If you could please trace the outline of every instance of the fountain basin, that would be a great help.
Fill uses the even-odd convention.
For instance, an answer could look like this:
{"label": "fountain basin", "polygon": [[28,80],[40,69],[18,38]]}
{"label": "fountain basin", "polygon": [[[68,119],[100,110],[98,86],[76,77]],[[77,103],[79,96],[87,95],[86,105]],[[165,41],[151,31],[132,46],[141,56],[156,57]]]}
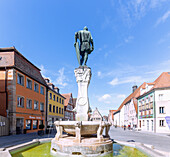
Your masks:
{"label": "fountain basin", "polygon": [[110,127],[110,123],[102,121],[97,122],[91,121],[80,121],[82,122],[76,121],[55,121],[55,123],[53,123],[57,126],[55,127],[62,127],[63,131],[71,135],[76,135],[76,127],[80,127],[81,129],[80,133],[82,134],[80,135],[90,135],[97,134],[97,132],[100,126],[102,131],[103,130],[106,129],[108,131]]}

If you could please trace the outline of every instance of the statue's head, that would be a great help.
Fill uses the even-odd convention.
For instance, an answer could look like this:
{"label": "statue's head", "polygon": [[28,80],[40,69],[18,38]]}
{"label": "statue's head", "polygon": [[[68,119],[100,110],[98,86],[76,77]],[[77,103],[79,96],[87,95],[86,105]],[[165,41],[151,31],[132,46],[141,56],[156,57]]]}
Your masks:
{"label": "statue's head", "polygon": [[87,26],[86,25],[83,30],[89,31],[88,30]]}

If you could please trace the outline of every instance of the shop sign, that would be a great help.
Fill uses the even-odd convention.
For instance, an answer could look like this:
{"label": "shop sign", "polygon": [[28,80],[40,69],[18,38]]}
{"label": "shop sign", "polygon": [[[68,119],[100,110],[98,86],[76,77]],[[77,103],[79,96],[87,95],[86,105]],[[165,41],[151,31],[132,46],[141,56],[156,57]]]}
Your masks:
{"label": "shop sign", "polygon": [[37,117],[29,116],[29,118],[34,119],[41,119],[41,117]]}
{"label": "shop sign", "polygon": [[168,124],[169,130],[170,128],[170,116],[166,116],[165,118],[166,122]]}
{"label": "shop sign", "polygon": [[0,122],[0,126],[5,126],[5,122]]}

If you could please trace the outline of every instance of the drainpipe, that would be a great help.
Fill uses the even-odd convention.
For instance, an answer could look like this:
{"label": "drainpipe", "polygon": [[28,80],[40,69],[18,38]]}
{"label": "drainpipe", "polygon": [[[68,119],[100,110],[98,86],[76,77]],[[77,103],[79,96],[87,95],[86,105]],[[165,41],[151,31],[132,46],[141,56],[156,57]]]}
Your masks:
{"label": "drainpipe", "polygon": [[7,117],[8,119],[8,97],[7,84],[8,71],[6,67],[5,68],[5,86],[6,100],[6,107]]}
{"label": "drainpipe", "polygon": [[153,100],[154,104],[153,102],[154,112],[154,116],[155,114],[154,119],[154,125],[155,123],[154,131],[156,134],[156,107],[155,94],[155,90],[154,92],[154,102]]}
{"label": "drainpipe", "polygon": [[46,126],[45,124],[45,131],[47,128],[47,124],[48,126],[47,122],[48,112],[48,86],[46,89],[46,111],[45,118],[45,122]]}

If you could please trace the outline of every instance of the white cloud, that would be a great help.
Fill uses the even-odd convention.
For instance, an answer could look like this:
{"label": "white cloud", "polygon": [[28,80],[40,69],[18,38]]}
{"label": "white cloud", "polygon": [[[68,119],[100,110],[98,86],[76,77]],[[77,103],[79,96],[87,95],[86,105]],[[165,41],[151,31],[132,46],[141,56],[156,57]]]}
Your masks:
{"label": "white cloud", "polygon": [[166,12],[163,16],[158,19],[155,25],[156,26],[160,24],[160,23],[164,23],[170,16],[170,10]]}
{"label": "white cloud", "polygon": [[131,42],[134,38],[133,36],[128,36],[125,40],[124,38],[125,43],[127,43]]}
{"label": "white cloud", "polygon": [[101,71],[98,71],[97,74],[100,78],[101,75]]}
{"label": "white cloud", "polygon": [[42,76],[45,77],[45,75],[47,72],[47,71],[44,67],[44,65],[40,65],[39,67],[41,71]]}
{"label": "white cloud", "polygon": [[113,79],[111,82],[108,83],[113,86],[119,84],[118,78]]}
{"label": "white cloud", "polygon": [[169,43],[170,35],[170,31],[169,33],[165,33],[167,34],[163,36],[158,42],[158,44],[160,44],[164,43],[168,41]]}
{"label": "white cloud", "polygon": [[[127,26],[131,27],[132,26],[139,20],[145,16],[151,9],[156,9],[161,6],[162,6],[163,3],[169,1],[167,0],[131,0],[125,1],[123,0],[119,0],[117,8],[119,8],[118,11],[118,12]],[[112,1],[110,1],[111,5],[114,7],[116,5],[112,5],[113,4]],[[110,19],[109,23],[111,21]],[[166,16],[165,17],[166,19]]]}
{"label": "white cloud", "polygon": [[117,95],[117,98],[125,98],[127,96],[124,94],[121,94]]}
{"label": "white cloud", "polygon": [[105,94],[97,100],[101,101],[105,101],[109,99],[107,98],[111,98],[111,95],[109,94]]}
{"label": "white cloud", "polygon": [[64,74],[64,67],[62,68],[58,71],[58,77],[54,82],[54,83],[57,87],[59,84],[62,88],[63,87],[67,86],[66,80],[67,80],[65,75]]}
{"label": "white cloud", "polygon": [[131,83],[141,83],[145,81],[144,78],[143,80],[141,76],[128,76],[130,77],[119,78],[121,79],[115,78],[111,81],[108,83],[113,86],[114,86],[122,84]]}

